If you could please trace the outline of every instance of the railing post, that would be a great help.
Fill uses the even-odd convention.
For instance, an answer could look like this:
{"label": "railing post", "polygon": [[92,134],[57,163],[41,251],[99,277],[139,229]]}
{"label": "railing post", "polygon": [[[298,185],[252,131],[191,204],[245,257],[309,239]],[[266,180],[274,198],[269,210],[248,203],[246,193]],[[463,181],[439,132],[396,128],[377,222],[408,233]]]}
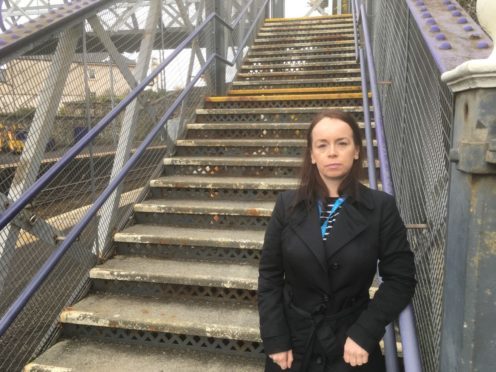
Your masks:
{"label": "railing post", "polygon": [[[448,228],[445,264],[444,299],[440,358],[441,372],[484,371],[494,370],[496,363],[496,313],[495,309],[496,281],[494,271],[496,264],[496,48],[487,60],[471,60],[444,74],[442,78],[455,93],[453,144],[450,154],[451,172],[449,183]],[[496,3],[492,0],[479,0],[477,4],[478,19],[494,41],[496,36]]]}

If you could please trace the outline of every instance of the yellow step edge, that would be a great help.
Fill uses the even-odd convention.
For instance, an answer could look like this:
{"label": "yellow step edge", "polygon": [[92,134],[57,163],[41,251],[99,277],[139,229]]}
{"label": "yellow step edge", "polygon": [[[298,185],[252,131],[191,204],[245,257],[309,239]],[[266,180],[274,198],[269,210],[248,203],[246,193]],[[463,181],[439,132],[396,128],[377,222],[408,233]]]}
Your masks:
{"label": "yellow step edge", "polygon": [[[306,100],[326,100],[349,99],[358,99],[362,98],[362,93],[337,93],[333,94],[306,94],[280,95],[262,96],[258,95],[250,96],[240,96],[236,97],[230,96],[218,96],[206,97],[204,101],[213,103],[230,102],[257,101],[271,101],[278,100],[283,101]],[[369,92],[369,98],[371,95]]]}
{"label": "yellow step edge", "polygon": [[327,16],[306,17],[286,18],[266,18],[265,21],[268,22],[278,22],[285,21],[306,20],[317,20],[326,19],[347,18],[351,18],[352,14],[350,13],[351,14],[346,14]]}
{"label": "yellow step edge", "polygon": [[361,92],[361,86],[343,86],[341,87],[325,87],[303,88],[284,88],[262,89],[248,89],[230,90],[228,95],[257,95],[280,94],[289,94],[294,93],[298,94],[313,93],[333,93],[356,92]]}

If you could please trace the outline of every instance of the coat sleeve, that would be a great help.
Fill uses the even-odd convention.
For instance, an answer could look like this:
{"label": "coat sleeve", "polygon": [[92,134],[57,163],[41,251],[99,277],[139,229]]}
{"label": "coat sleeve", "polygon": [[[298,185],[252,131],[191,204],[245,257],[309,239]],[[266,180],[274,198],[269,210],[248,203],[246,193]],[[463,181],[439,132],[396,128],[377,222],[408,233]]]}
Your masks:
{"label": "coat sleeve", "polygon": [[259,309],[261,337],[263,341],[264,348],[267,355],[279,352],[286,351],[291,349],[290,335],[284,312],[284,301],[283,297],[284,279],[284,271],[281,244],[281,235],[285,226],[283,198],[281,192],[278,196],[273,212],[266,231],[261,256],[259,268],[258,291],[258,305]]}
{"label": "coat sleeve", "polygon": [[416,284],[414,258],[407,239],[406,229],[398,211],[394,198],[384,193],[385,198],[383,202],[381,216],[379,250],[379,271],[382,281],[374,297],[367,307],[347,332],[348,336],[370,353],[375,348],[385,332],[386,325],[395,320],[411,300]]}

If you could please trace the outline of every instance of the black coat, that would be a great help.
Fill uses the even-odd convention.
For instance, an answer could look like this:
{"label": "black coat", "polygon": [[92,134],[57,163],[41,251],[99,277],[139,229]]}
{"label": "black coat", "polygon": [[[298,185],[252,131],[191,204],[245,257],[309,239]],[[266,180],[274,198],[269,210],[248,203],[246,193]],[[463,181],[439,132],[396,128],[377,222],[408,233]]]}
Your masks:
{"label": "black coat", "polygon": [[[383,360],[378,344],[385,331],[385,326],[396,318],[413,296],[416,281],[413,255],[407,242],[406,230],[392,196],[360,185],[360,192],[356,200],[348,196],[337,217],[327,241],[322,240],[317,207],[308,209],[303,202],[290,209],[296,191],[287,191],[279,194],[266,233],[260,262],[258,292],[261,335],[266,355],[292,349],[295,359],[292,371],[306,372],[301,367],[305,359],[306,371],[341,371],[356,370],[377,372],[383,370]],[[343,345],[348,336],[370,353],[369,363],[359,369],[352,368],[343,361]],[[371,301],[368,294],[378,266],[383,282]],[[265,371],[281,371],[277,365],[268,360]]]}

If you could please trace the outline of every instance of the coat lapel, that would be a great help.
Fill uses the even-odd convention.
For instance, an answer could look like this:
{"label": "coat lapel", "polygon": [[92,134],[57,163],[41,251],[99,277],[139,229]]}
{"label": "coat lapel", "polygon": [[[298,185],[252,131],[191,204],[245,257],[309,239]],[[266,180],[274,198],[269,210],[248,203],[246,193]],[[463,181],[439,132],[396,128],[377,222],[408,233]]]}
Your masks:
{"label": "coat lapel", "polygon": [[368,224],[367,220],[363,216],[351,203],[347,203],[345,202],[342,207],[339,215],[336,219],[335,225],[332,229],[331,233],[326,242],[327,255],[330,257],[334,255],[349,242],[351,241],[358,235],[367,228]]}
{"label": "coat lapel", "polygon": [[327,267],[326,258],[323,241],[321,235],[319,216],[316,208],[312,208],[308,210],[304,207],[300,205],[298,212],[292,221],[291,225],[294,231],[316,258],[322,271],[327,275]]}

